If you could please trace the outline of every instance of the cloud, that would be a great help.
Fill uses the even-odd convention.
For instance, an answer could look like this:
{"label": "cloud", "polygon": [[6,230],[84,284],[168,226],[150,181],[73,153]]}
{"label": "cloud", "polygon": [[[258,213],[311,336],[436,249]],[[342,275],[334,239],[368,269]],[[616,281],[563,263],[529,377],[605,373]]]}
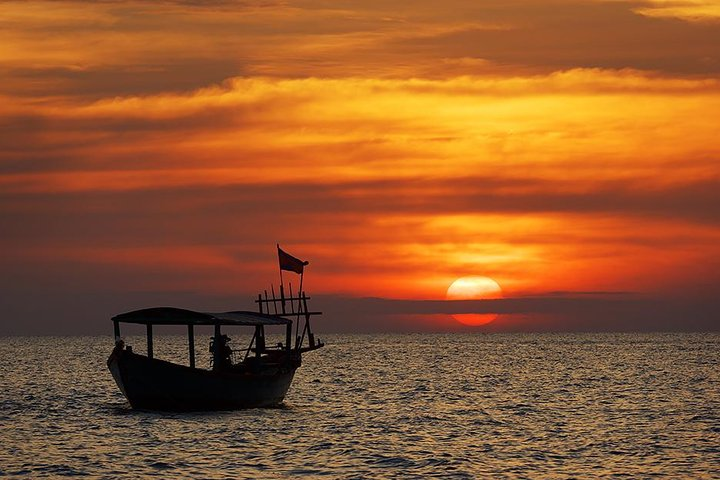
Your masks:
{"label": "cloud", "polygon": [[671,17],[693,22],[717,22],[720,18],[720,7],[715,0],[651,0],[644,2],[646,5],[638,8],[634,11],[650,17]]}
{"label": "cloud", "polygon": [[116,66],[100,65],[94,66],[72,65],[20,66],[0,69],[0,73],[6,78],[11,79],[1,89],[10,94],[27,97],[44,96],[51,92],[79,97],[98,98],[117,96],[146,95],[172,91],[190,91],[209,84],[220,83],[226,78],[245,73],[242,66],[231,63],[224,59],[186,58],[183,62],[136,64],[125,66]]}
{"label": "cloud", "polygon": [[[467,273],[483,273],[492,276],[511,292],[534,291],[544,285],[576,289],[590,285],[607,288],[639,288],[643,290],[687,290],[709,280],[718,266],[718,217],[705,205],[717,203],[715,184],[693,185],[641,192],[632,185],[596,192],[554,195],[559,183],[479,178],[444,181],[395,181],[328,184],[286,183],[129,190],[7,194],[0,196],[0,222],[7,227],[0,244],[7,257],[2,264],[11,279],[14,271],[71,278],[79,271],[88,272],[69,284],[86,285],[94,278],[107,278],[108,289],[194,289],[205,293],[251,289],[277,267],[271,246],[277,241],[300,246],[300,253],[312,260],[314,284],[322,291],[344,293],[363,291],[375,294],[442,296],[452,279]],[[501,193],[510,186],[520,193]]]}
{"label": "cloud", "polygon": [[[714,224],[720,223],[720,212],[706,206],[720,203],[720,178],[707,178],[685,182],[679,181],[664,183],[652,178],[636,178],[625,181],[566,182],[541,178],[471,176],[445,179],[407,178],[388,178],[383,180],[298,182],[290,180],[274,182],[245,182],[243,175],[228,171],[115,171],[85,174],[80,173],[9,175],[3,176],[6,205],[18,202],[30,195],[54,205],[53,210],[62,209],[69,215],[86,199],[117,199],[109,205],[127,204],[128,199],[172,207],[174,198],[195,196],[204,200],[190,207],[198,214],[208,213],[211,209],[222,208],[226,215],[250,215],[257,206],[253,199],[262,198],[267,209],[288,215],[307,214],[354,214],[398,216],[409,215],[447,215],[544,214],[577,215],[594,214],[644,218],[653,218]],[[178,210],[186,210],[189,206],[179,203]]]}
{"label": "cloud", "polygon": [[431,56],[458,57],[476,56],[500,65],[512,65],[540,71],[585,67],[614,68],[629,68],[677,73],[707,74],[719,68],[717,53],[720,31],[716,24],[692,24],[662,20],[634,14],[632,2],[585,2],[529,2],[520,9],[496,8],[490,14],[495,21],[513,23],[517,28],[492,31],[468,30],[426,39],[414,39],[403,42],[396,48]]}
{"label": "cloud", "polygon": [[[479,173],[500,168],[512,174],[512,167],[533,164],[535,170],[572,172],[604,170],[650,172],[659,164],[671,166],[683,176],[703,174],[696,169],[708,169],[718,151],[714,138],[718,125],[705,111],[720,106],[717,80],[668,78],[627,71],[575,70],[540,76],[497,78],[463,77],[444,81],[420,80],[317,79],[281,80],[240,78],[189,93],[120,97],[85,103],[56,98],[40,102],[16,97],[2,97],[6,107],[0,121],[3,125],[0,169],[7,172],[44,171],[100,172],[118,170],[234,170],[246,178],[260,181],[289,175],[297,179],[323,176],[348,179],[392,174],[416,176],[419,167],[428,175],[457,177],[457,170],[470,168]],[[292,167],[312,162],[313,170]]]}
{"label": "cloud", "polygon": [[526,0],[522,2],[456,2],[439,6],[430,2],[375,2],[351,3],[299,2],[93,2],[4,2],[0,36],[3,82],[0,92],[15,96],[69,95],[86,98],[195,89],[240,74],[281,78],[325,77],[408,78],[444,79],[464,75],[505,75],[546,74],[552,71],[591,68],[651,70],[668,74],[715,75],[720,67],[720,26],[715,22],[685,22],[662,17],[669,15],[685,18],[717,18],[711,2],[602,2],[582,0],[539,2]]}

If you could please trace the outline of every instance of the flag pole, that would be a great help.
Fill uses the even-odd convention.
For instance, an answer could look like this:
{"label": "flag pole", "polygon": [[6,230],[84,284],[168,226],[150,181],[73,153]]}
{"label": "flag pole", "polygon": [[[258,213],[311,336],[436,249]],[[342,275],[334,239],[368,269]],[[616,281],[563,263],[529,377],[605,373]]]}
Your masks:
{"label": "flag pole", "polygon": [[[280,285],[282,289],[283,284],[282,265],[279,264],[280,276],[280,281],[281,279]],[[278,253],[278,258],[279,256],[280,250],[279,243],[276,244],[276,245]]]}
{"label": "flag pole", "polygon": [[298,305],[296,321],[296,349],[302,346],[299,343],[299,329],[300,313],[302,306],[301,302],[303,285],[304,267],[300,275],[300,284],[298,292]]}
{"label": "flag pole", "polygon": [[[281,265],[279,263],[280,279],[280,288],[281,306],[283,314],[285,313],[285,308],[284,287],[284,283],[282,271],[283,270]],[[276,244],[276,245],[278,252],[278,258],[279,256],[280,250],[279,243]]]}
{"label": "flag pole", "polygon": [[303,280],[304,270],[303,268],[303,273],[300,274],[300,284],[298,294],[298,305],[299,303],[298,310],[298,316],[302,307],[300,298],[302,297]]}

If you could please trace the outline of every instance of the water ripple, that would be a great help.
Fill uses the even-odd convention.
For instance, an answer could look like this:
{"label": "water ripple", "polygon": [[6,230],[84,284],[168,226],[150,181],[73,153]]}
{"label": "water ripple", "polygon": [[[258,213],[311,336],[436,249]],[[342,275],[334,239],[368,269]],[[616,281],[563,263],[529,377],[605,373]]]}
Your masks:
{"label": "water ripple", "polygon": [[[328,347],[307,356],[282,408],[187,414],[131,411],[106,370],[104,362],[111,345],[110,338],[0,338],[0,358],[4,375],[0,376],[0,476],[34,478],[85,476],[104,478],[283,478],[287,476],[341,478],[562,478],[713,477],[720,462],[720,336],[713,334],[600,335],[341,335],[327,337]],[[185,361],[184,337],[156,336],[157,356]],[[140,338],[127,338],[141,351]]]}

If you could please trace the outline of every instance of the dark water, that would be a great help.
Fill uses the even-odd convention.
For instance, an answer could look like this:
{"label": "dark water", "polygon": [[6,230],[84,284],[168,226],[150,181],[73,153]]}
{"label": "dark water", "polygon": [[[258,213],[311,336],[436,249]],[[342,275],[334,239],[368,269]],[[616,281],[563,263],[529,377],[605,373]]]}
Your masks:
{"label": "dark water", "polygon": [[[307,355],[282,408],[199,414],[168,414],[130,411],[105,366],[111,338],[0,338],[0,475],[22,478],[86,475],[101,478],[156,476],[166,478],[269,478],[293,476],[347,478],[604,477],[720,478],[720,334],[663,335],[426,335],[326,336],[327,348]],[[184,337],[157,337],[156,354],[161,357],[184,356]],[[141,352],[141,339],[128,339]]]}

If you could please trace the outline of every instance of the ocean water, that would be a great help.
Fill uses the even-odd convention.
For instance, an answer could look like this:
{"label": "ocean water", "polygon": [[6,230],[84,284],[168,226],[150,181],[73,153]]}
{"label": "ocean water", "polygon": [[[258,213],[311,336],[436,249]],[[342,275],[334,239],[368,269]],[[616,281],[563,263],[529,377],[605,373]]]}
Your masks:
{"label": "ocean water", "polygon": [[[23,478],[82,476],[101,478],[280,478],[292,476],[339,478],[586,478],[613,477],[720,478],[720,334],[605,334],[479,335],[325,335],[326,348],[306,355],[282,408],[208,413],[161,413],[130,410],[104,364],[113,344],[110,337],[0,338],[0,476]],[[184,336],[157,336],[155,350],[158,357],[186,361]],[[128,338],[137,352],[145,351],[142,338]],[[207,354],[198,337],[198,351],[206,362]]]}

